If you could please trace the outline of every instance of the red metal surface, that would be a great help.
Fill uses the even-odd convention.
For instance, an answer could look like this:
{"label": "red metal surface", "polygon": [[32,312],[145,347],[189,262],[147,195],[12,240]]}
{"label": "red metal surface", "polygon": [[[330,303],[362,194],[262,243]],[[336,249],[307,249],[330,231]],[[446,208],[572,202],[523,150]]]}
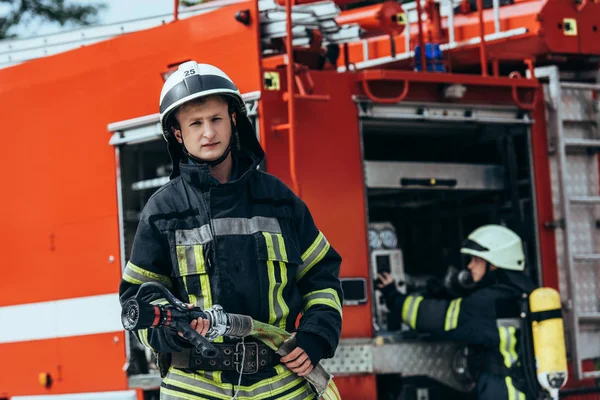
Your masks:
{"label": "red metal surface", "polygon": [[174,12],[173,10],[174,17],[174,21],[178,21],[179,9],[179,5],[180,1],[178,0],[174,0]]}
{"label": "red metal surface", "polygon": [[[0,344],[0,355],[9,362],[0,363],[0,396],[60,394],[64,393],[126,390],[128,388],[126,374],[122,369],[125,362],[124,344],[124,334],[119,332],[57,339]],[[40,373],[49,373],[53,382],[50,388],[42,387],[37,380]]]}
{"label": "red metal surface", "polygon": [[[329,241],[340,253],[343,259],[340,273],[342,277],[362,277],[369,280],[367,239],[362,158],[357,112],[352,97],[355,84],[354,75],[336,73],[332,71],[311,72],[316,94],[328,94],[331,100],[324,102],[297,100],[296,105],[296,133],[300,139],[296,144],[297,176],[302,188],[302,198],[308,205],[316,222]],[[262,91],[261,143],[265,146],[267,171],[276,175],[290,185],[289,138],[286,132],[275,131],[267,121],[277,125],[287,122],[287,110],[280,100],[287,87],[282,87],[280,91]],[[372,337],[370,298],[368,304],[344,307],[343,337]],[[280,68],[281,81],[285,82],[285,70]]]}
{"label": "red metal surface", "polygon": [[518,77],[509,78],[501,77],[485,77],[476,75],[456,74],[442,74],[406,71],[380,70],[367,70],[359,73],[357,77],[362,93],[372,100],[385,103],[395,103],[397,99],[419,101],[449,102],[443,96],[440,89],[442,85],[461,84],[466,86],[467,90],[463,98],[455,101],[467,103],[484,101],[489,102],[489,91],[494,90],[494,102],[500,104],[515,104],[525,109],[531,109],[535,101],[535,96],[538,85],[537,81]]}
{"label": "red metal surface", "polygon": [[301,191],[297,177],[296,168],[295,112],[294,79],[294,60],[292,26],[291,12],[292,4],[292,0],[285,0],[286,16],[286,43],[287,57],[286,72],[288,95],[287,100],[288,110],[288,116],[287,129],[289,136],[289,151],[290,169],[291,185],[296,195],[301,196]]}
{"label": "red metal surface", "polygon": [[[0,236],[3,252],[2,282],[7,282],[0,291],[0,306],[64,299],[117,292],[121,274],[114,148],[109,145],[108,123],[158,112],[158,100],[163,81],[161,75],[168,65],[190,59],[213,63],[225,70],[245,93],[261,89],[262,81],[258,60],[259,54],[258,30],[256,25],[246,26],[235,21],[236,11],[250,9],[253,21],[258,21],[256,2],[247,1],[199,16],[83,47],[79,49],[0,70],[0,106],[9,112],[3,113],[4,136],[14,150],[3,155],[4,167],[19,171],[5,175],[5,184],[11,194],[0,198],[0,208],[6,211]],[[123,341],[112,343],[113,336],[92,336],[0,345],[0,355],[11,362],[0,364],[1,391],[10,386],[10,396],[38,391],[37,382],[32,387],[31,378],[36,380],[41,368],[53,371],[60,365],[65,380],[45,393],[98,391],[126,387],[124,374],[125,352]],[[222,42],[230,43],[224,49]]]}
{"label": "red metal surface", "polygon": [[600,54],[600,2],[594,1],[588,1],[583,7],[578,15],[578,35],[581,52],[585,54]]}
{"label": "red metal surface", "polygon": [[487,56],[485,40],[485,31],[483,13],[483,4],[482,0],[477,0],[477,10],[479,22],[479,35],[480,41],[479,45],[480,53],[480,58],[481,72],[482,76],[487,76],[488,74]]}
{"label": "red metal surface", "polygon": [[361,28],[367,31],[367,36],[373,36],[385,34],[390,35],[400,35],[404,30],[405,24],[399,23],[398,17],[404,13],[400,4],[392,1],[386,1],[386,2],[370,6],[362,7],[347,11],[342,12],[339,17],[336,18],[336,22],[341,25],[348,24],[359,24]]}
{"label": "red metal surface", "polygon": [[344,400],[350,400],[354,399],[359,400],[378,400],[377,391],[376,379],[374,375],[355,375],[353,376],[336,376],[334,379],[339,390],[341,399]]}
{"label": "red metal surface", "polygon": [[[424,47],[425,43],[424,38],[424,34],[422,16],[423,12],[421,4],[421,0],[416,0],[415,5],[416,3],[417,17],[418,44],[420,49],[420,58],[421,68],[424,72],[426,69],[426,50]],[[411,49],[405,49],[406,52]]]}
{"label": "red metal surface", "polygon": [[540,259],[541,271],[540,284],[559,290],[558,270],[555,231],[547,226],[554,221],[552,198],[551,177],[548,155],[548,134],[546,122],[544,93],[541,86],[537,94],[537,100],[531,117],[536,121],[532,126],[531,132],[532,152],[533,157],[532,162],[536,185],[535,189],[537,218],[537,227],[540,250]]}

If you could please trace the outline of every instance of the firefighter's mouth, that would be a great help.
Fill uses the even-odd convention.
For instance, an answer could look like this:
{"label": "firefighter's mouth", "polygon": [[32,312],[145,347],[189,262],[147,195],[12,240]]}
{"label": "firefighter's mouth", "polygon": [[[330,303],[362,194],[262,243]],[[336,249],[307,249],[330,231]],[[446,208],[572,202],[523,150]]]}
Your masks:
{"label": "firefighter's mouth", "polygon": [[210,143],[201,145],[201,147],[206,148],[213,148],[215,147],[220,143],[218,142],[214,143]]}

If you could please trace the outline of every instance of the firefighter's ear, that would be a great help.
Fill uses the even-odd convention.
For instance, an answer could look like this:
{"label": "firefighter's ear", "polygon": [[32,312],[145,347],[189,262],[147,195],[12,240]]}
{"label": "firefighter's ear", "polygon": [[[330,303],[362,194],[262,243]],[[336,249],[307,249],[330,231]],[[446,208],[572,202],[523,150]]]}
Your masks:
{"label": "firefighter's ear", "polygon": [[236,124],[236,112],[233,112],[231,115],[232,122],[235,126]]}
{"label": "firefighter's ear", "polygon": [[176,127],[171,126],[171,130],[176,139],[179,143],[183,143],[182,135],[180,130],[175,128]]}

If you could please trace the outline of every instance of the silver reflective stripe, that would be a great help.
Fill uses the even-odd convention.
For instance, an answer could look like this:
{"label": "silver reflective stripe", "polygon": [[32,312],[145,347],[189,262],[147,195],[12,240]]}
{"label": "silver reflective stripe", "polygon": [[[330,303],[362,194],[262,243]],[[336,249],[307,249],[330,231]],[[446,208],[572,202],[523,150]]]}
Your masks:
{"label": "silver reflective stripe", "polygon": [[176,230],[176,245],[181,246],[186,246],[198,244],[205,244],[211,241],[212,237],[209,225],[205,225],[201,227],[189,230]]}
{"label": "silver reflective stripe", "polygon": [[330,289],[324,289],[311,292],[303,296],[303,308],[305,312],[312,306],[319,304],[325,305],[335,309],[342,315],[342,307],[337,293],[334,289],[328,288]]}
{"label": "silver reflective stripe", "polygon": [[296,280],[300,280],[315,265],[324,258],[330,247],[330,245],[324,235],[320,231],[319,234],[313,243],[305,252],[302,256],[303,263],[298,268],[296,276]]}
{"label": "silver reflective stripe", "polygon": [[145,270],[135,265],[129,261],[126,266],[123,276],[124,280],[130,283],[135,284],[141,284],[147,282],[159,282],[165,285],[166,287],[171,288],[171,281],[169,277]]}
{"label": "silver reflective stripe", "polygon": [[225,218],[213,220],[213,227],[214,231],[217,236],[234,235],[251,235],[260,232],[281,233],[281,230],[279,222],[276,218],[258,216],[250,219],[240,218]]}
{"label": "silver reflective stripe", "polygon": [[[273,377],[267,378],[250,386],[239,386],[239,398],[259,398],[274,397],[278,395],[291,390],[293,392],[286,395],[285,399],[304,399],[313,397],[307,397],[312,391],[305,380],[288,370],[283,370],[283,368],[276,368],[277,371],[284,371]],[[229,400],[237,387],[229,383],[223,383],[212,380],[212,376],[205,374],[203,376],[199,374],[188,373],[175,369],[171,369],[164,381],[166,384],[189,391],[201,396],[203,395],[220,399]],[[161,388],[161,399],[190,399],[185,393],[179,394],[176,389],[171,389]]]}
{"label": "silver reflective stripe", "polygon": [[280,246],[280,242],[277,235],[270,234],[272,241],[275,258],[275,260],[288,262],[287,261],[287,259],[284,259],[283,256]]}
{"label": "silver reflective stripe", "polygon": [[[212,220],[212,228],[216,236],[239,235],[251,235],[260,232],[281,233],[281,228],[278,220],[274,218],[258,216],[249,219],[243,218],[222,218]],[[210,224],[206,224],[200,227],[188,230],[180,230],[176,231],[176,245],[184,245],[205,244],[209,242],[213,239]]]}
{"label": "silver reflective stripe", "polygon": [[205,273],[206,271],[204,263],[204,259],[202,245],[187,245],[185,246],[176,246],[176,250],[179,269],[180,276],[185,276]]}
{"label": "silver reflective stripe", "polygon": [[497,319],[497,326],[498,328],[503,327],[507,328],[508,327],[520,328],[520,320],[517,318],[505,318],[503,319]]}

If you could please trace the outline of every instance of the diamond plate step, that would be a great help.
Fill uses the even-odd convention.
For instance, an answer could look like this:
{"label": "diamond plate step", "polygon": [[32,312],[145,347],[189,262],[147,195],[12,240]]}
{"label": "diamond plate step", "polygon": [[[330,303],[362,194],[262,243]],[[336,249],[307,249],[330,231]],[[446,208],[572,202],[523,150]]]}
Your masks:
{"label": "diamond plate step", "polygon": [[600,254],[576,254],[572,257],[577,261],[600,261]]}
{"label": "diamond plate step", "polygon": [[573,204],[600,204],[600,196],[576,196],[569,198],[569,201]]}
{"label": "diamond plate step", "polygon": [[600,321],[600,313],[587,313],[583,314],[579,314],[578,317],[581,322],[588,323],[599,323]]}
{"label": "diamond plate step", "polygon": [[564,143],[566,147],[577,148],[596,148],[600,149],[600,140],[590,139],[566,139],[565,138]]}

